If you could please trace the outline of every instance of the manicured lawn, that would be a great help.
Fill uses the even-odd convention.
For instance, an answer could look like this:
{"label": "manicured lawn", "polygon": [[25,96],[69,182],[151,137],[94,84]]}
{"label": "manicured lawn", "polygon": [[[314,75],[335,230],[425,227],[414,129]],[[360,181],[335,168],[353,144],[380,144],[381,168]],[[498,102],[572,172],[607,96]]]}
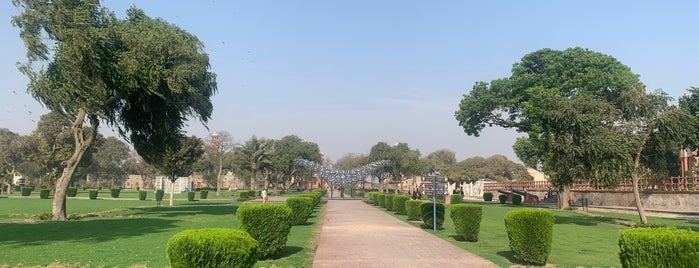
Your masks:
{"label": "manicured lawn", "polygon": [[[565,211],[550,209],[556,219],[554,227],[553,245],[548,264],[557,267],[621,267],[618,257],[619,250],[618,245],[619,231],[630,227],[614,222],[617,218],[626,220],[639,221],[636,215],[604,213],[600,212],[592,213],[583,213],[575,211]],[[447,205],[444,225],[444,229],[436,231],[435,235],[455,245],[475,254],[483,257],[503,267],[508,267],[521,264],[514,259],[508,245],[508,238],[504,223],[504,217],[507,212],[513,209],[523,208],[519,206],[493,204],[483,204],[483,213],[478,242],[468,242],[457,239],[454,230],[453,223],[450,218],[449,208]],[[664,224],[668,226],[699,227],[699,222],[695,221],[649,217],[649,223]],[[407,221],[407,216],[401,215],[394,215],[402,220]],[[422,222],[408,221],[415,226],[421,226]],[[424,230],[433,233],[432,228]]]}
{"label": "manicured lawn", "polygon": [[[238,228],[235,212],[241,203],[229,201],[177,201],[174,207],[161,206],[156,208],[154,201],[124,200],[93,200],[69,198],[67,202],[68,214],[90,214],[79,220],[63,222],[43,222],[35,220],[35,215],[51,211],[51,200],[31,198],[2,198],[0,202],[0,252],[4,252],[0,265],[16,265],[21,264],[27,266],[47,265],[52,263],[88,265],[92,267],[131,267],[137,265],[149,267],[166,267],[168,263],[165,253],[165,246],[170,237],[183,230],[197,228]],[[319,208],[306,225],[293,227],[285,249],[277,258],[258,262],[256,267],[309,267],[312,262],[309,258],[316,249],[311,243],[316,230],[320,212]]]}

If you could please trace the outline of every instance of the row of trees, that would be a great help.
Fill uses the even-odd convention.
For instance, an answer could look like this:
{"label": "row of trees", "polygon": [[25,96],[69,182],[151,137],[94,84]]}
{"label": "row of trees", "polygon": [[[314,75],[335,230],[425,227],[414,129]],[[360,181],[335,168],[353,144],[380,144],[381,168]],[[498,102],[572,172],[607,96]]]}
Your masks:
{"label": "row of trees", "polygon": [[487,126],[497,126],[514,129],[527,135],[515,141],[514,148],[517,155],[528,166],[543,170],[558,189],[561,207],[567,206],[568,193],[574,181],[589,181],[601,187],[617,187],[621,179],[632,177],[637,208],[642,222],[647,223],[638,191],[639,179],[654,176],[668,176],[678,172],[678,152],[681,147],[697,148],[698,142],[697,120],[699,103],[699,89],[690,87],[689,94],[679,98],[679,105],[671,104],[672,98],[662,91],[647,92],[645,86],[631,69],[611,56],[581,48],[571,48],[564,50],[543,49],[525,55],[520,62],[513,65],[511,76],[486,82],[477,82],[469,93],[464,96],[454,116],[467,134],[477,136]]}

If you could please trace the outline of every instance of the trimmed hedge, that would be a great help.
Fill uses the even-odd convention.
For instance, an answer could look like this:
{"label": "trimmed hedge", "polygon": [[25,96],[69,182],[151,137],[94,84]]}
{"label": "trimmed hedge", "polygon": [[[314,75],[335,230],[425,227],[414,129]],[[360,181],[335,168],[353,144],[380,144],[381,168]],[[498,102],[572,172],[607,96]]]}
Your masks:
{"label": "trimmed hedge", "polygon": [[139,200],[146,200],[147,195],[147,191],[139,190]]}
{"label": "trimmed hedge", "polygon": [[483,192],[483,197],[484,201],[492,201],[494,194],[491,192],[485,192],[484,194]]}
{"label": "trimmed hedge", "polygon": [[120,193],[121,189],[120,187],[114,187],[110,188],[110,194],[112,198],[119,198]]}
{"label": "trimmed hedge", "polygon": [[155,194],[155,198],[157,202],[161,202],[163,200],[164,194],[164,190],[160,189],[156,190]]}
{"label": "trimmed hedge", "polygon": [[77,194],[78,189],[75,187],[69,187],[66,192],[67,196],[70,197],[75,197]]}
{"label": "trimmed hedge", "polygon": [[187,192],[187,197],[188,201],[195,201],[195,198],[196,192],[190,191],[191,192]]}
{"label": "trimmed hedge", "polygon": [[292,216],[291,225],[297,225],[304,224],[313,212],[314,204],[314,200],[310,197],[294,197],[286,199],[286,205],[291,209],[292,213],[291,218]]}
{"label": "trimmed hedge", "polygon": [[508,212],[505,216],[505,225],[507,230],[509,242],[509,248],[513,251],[514,257],[525,262],[540,265],[545,265],[551,250],[553,234],[554,217],[551,212],[539,209],[516,209]]}
{"label": "trimmed hedge", "polygon": [[451,219],[454,224],[455,231],[457,235],[461,236],[464,240],[472,242],[477,242],[479,233],[482,216],[482,206],[473,204],[456,204],[450,206],[450,215]]}
{"label": "trimmed hedge", "polygon": [[434,219],[433,206],[436,206],[436,229],[442,229],[445,213],[445,205],[442,203],[423,202],[419,207],[420,208],[421,218],[426,227],[430,228],[434,228]]}
{"label": "trimmed hedge", "polygon": [[512,197],[512,204],[515,205],[521,205],[522,203],[522,197],[521,195],[513,194]]}
{"label": "trimmed hedge", "polygon": [[386,194],[382,193],[379,193],[377,196],[377,202],[378,206],[384,208],[385,206],[385,198]]}
{"label": "trimmed hedge", "polygon": [[203,200],[208,198],[208,192],[210,191],[206,190],[201,190],[200,193],[200,199],[202,199]]}
{"label": "trimmed hedge", "polygon": [[618,242],[620,249],[619,257],[622,267],[699,267],[699,233],[689,230],[670,228],[634,228],[620,231],[620,236]]}
{"label": "trimmed hedge", "polygon": [[266,204],[259,204],[245,203],[237,209],[236,213],[240,229],[247,232],[260,243],[260,249],[258,252],[258,258],[262,259],[276,255],[282,251],[286,244],[291,227],[292,211],[287,205],[270,203]]}
{"label": "trimmed hedge", "polygon": [[505,204],[507,200],[507,195],[505,194],[500,194],[498,197],[500,204]]}
{"label": "trimmed hedge", "polygon": [[369,193],[370,199],[373,205],[378,206],[378,195],[381,193],[377,192],[371,192]]}
{"label": "trimmed hedge", "polygon": [[239,198],[243,198],[245,199],[250,198],[248,191],[242,191],[240,192],[239,193]]}
{"label": "trimmed hedge", "polygon": [[421,220],[420,208],[420,204],[424,202],[420,200],[408,200],[406,203],[406,210],[407,218],[410,220]]}
{"label": "trimmed hedge", "polygon": [[396,214],[402,215],[406,215],[406,202],[411,198],[405,195],[395,195],[392,200],[393,206],[393,212],[394,210]]}
{"label": "trimmed hedge", "polygon": [[463,203],[463,196],[460,194],[452,194],[450,197],[450,204],[459,204]]}
{"label": "trimmed hedge", "polygon": [[97,199],[98,194],[98,190],[89,190],[89,199]]}
{"label": "trimmed hedge", "polygon": [[393,199],[395,195],[393,194],[386,194],[384,198],[384,208],[389,211],[392,211],[393,209]]}
{"label": "trimmed hedge", "polygon": [[41,189],[40,190],[40,198],[43,199],[49,199],[50,191],[51,190],[43,188]]}
{"label": "trimmed hedge", "polygon": [[30,187],[24,187],[22,188],[21,189],[21,196],[30,196],[32,191],[32,188]]}
{"label": "trimmed hedge", "polygon": [[242,230],[219,228],[208,228],[204,229],[195,229],[187,230],[177,233],[167,242],[166,249],[166,254],[171,268],[177,268],[202,267],[252,267],[257,261],[257,255],[259,248],[259,243],[249,234]]}

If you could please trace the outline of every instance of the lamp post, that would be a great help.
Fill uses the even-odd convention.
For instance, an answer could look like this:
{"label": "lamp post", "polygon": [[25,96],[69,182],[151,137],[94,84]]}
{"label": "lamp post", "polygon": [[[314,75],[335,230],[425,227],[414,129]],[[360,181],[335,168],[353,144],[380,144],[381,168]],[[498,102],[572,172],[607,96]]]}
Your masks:
{"label": "lamp post", "polygon": [[221,172],[222,174],[222,148],[221,144],[220,135],[218,132],[214,132],[211,134],[212,140],[212,144],[216,150],[216,154],[219,161],[219,166],[217,174],[216,183],[216,197],[220,196]]}

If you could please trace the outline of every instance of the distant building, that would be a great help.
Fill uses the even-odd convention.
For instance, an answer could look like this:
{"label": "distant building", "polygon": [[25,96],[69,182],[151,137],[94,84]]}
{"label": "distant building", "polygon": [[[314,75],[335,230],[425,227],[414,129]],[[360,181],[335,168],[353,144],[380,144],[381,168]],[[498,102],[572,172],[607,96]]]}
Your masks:
{"label": "distant building", "polygon": [[[192,190],[192,179],[189,177],[178,177],[174,184],[174,193],[181,193],[188,192]],[[172,183],[170,181],[167,177],[163,176],[156,176],[155,181],[155,189],[161,189],[165,191],[165,193],[170,193]]]}

